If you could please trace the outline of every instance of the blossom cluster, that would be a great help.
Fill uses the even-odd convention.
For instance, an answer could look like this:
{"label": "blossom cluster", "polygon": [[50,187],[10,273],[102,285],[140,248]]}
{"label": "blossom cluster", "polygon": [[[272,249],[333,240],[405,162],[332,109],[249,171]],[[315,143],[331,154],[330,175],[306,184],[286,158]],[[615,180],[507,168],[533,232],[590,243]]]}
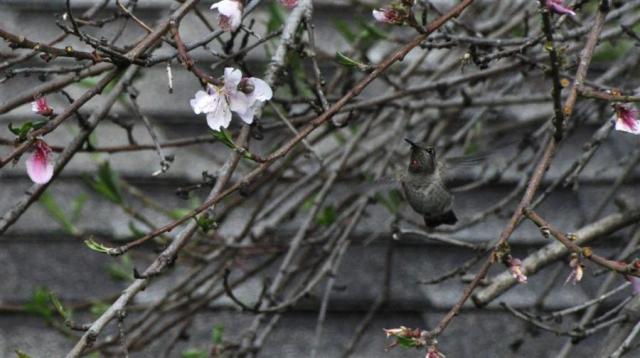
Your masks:
{"label": "blossom cluster", "polygon": [[[238,0],[223,0],[213,4],[210,8],[218,11],[218,25],[223,31],[230,32],[236,31],[240,27],[242,20],[244,9],[244,1]],[[298,4],[298,0],[279,0],[286,8],[295,8]]]}
{"label": "blossom cluster", "polygon": [[250,124],[252,123],[256,107],[259,102],[263,102],[271,99],[273,94],[269,85],[264,81],[260,79],[252,77],[247,77],[243,78],[240,70],[228,67],[224,69],[223,85],[219,86],[208,84],[206,90],[196,92],[195,96],[190,102],[191,107],[196,114],[206,113],[207,123],[211,129],[218,131],[229,126],[232,116],[232,112],[235,112],[245,123]]}

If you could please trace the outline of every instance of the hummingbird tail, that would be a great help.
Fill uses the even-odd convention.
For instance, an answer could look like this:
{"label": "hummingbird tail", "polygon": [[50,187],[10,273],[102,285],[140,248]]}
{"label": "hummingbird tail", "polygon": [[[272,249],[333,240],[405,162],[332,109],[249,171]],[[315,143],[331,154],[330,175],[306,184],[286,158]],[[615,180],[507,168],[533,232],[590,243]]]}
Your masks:
{"label": "hummingbird tail", "polygon": [[430,228],[434,228],[442,224],[447,225],[454,225],[458,220],[456,215],[451,209],[445,213],[441,215],[436,217],[432,217],[424,216],[424,221],[426,226]]}

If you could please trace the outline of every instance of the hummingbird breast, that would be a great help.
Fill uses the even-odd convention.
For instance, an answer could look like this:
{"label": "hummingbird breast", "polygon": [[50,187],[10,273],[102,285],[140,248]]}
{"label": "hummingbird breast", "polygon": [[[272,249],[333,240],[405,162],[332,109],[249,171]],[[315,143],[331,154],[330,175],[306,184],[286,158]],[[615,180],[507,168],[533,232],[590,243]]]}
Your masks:
{"label": "hummingbird breast", "polygon": [[433,216],[438,216],[452,209],[453,199],[452,194],[445,188],[444,183],[440,180],[408,180],[402,183],[403,188],[408,201],[413,210],[428,217]]}

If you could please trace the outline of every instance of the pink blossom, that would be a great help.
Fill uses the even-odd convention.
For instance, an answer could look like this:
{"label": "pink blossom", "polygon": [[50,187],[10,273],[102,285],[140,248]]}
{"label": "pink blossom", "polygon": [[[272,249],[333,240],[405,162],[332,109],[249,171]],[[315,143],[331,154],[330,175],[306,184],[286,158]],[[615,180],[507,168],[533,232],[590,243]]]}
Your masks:
{"label": "pink blossom", "polygon": [[390,8],[384,8],[380,9],[374,9],[372,12],[374,18],[379,22],[393,24],[397,24],[402,23],[403,17],[401,13],[397,10]]}
{"label": "pink blossom", "polygon": [[35,113],[45,116],[49,116],[53,113],[53,109],[49,106],[45,97],[37,97],[33,103],[32,101],[32,111]]}
{"label": "pink blossom", "polygon": [[44,140],[37,139],[34,144],[34,150],[26,161],[26,165],[27,173],[33,182],[40,184],[46,183],[52,178],[53,172],[53,163],[51,159],[51,149]]}
{"label": "pink blossom", "polygon": [[[214,130],[218,131],[229,126],[232,116],[232,111],[237,113],[240,118],[248,124],[252,123],[257,103],[270,100],[272,96],[272,91],[268,84],[260,79],[251,77],[243,79],[241,71],[233,68],[225,68],[224,75],[224,84],[220,87],[208,84],[207,91],[200,91],[196,92],[195,97],[191,99],[190,104],[196,114],[205,113],[209,127]],[[238,88],[242,81],[248,93],[238,90]]]}
{"label": "pink blossom", "polygon": [[626,106],[621,104],[615,104],[614,108],[616,115],[615,129],[621,131],[628,132],[634,134],[640,134],[640,123],[638,117],[638,112],[635,108]]}
{"label": "pink blossom", "polygon": [[527,277],[524,273],[522,269],[522,261],[519,259],[515,258],[511,258],[508,262],[508,266],[511,273],[513,277],[514,278],[520,283],[527,283],[528,278]]}
{"label": "pink blossom", "polygon": [[434,345],[430,346],[429,345],[425,358],[444,358],[445,356],[441,353],[439,351],[436,346],[432,346]]}
{"label": "pink blossom", "polygon": [[625,275],[625,278],[631,283],[633,288],[634,294],[640,294],[640,277],[633,276],[629,275]]}
{"label": "pink blossom", "polygon": [[577,14],[569,8],[564,5],[562,0],[546,0],[546,5],[548,9],[560,15],[567,14],[574,16]]}
{"label": "pink blossom", "polygon": [[284,6],[290,9],[291,9],[297,6],[298,4],[298,0],[280,0],[280,3]]}
{"label": "pink blossom", "polygon": [[241,82],[241,87],[248,87],[252,90],[246,94],[248,102],[248,106],[244,112],[238,112],[238,114],[246,123],[251,124],[254,116],[256,107],[259,102],[264,102],[270,100],[272,97],[273,93],[269,85],[264,81],[258,78],[250,77],[244,77]]}
{"label": "pink blossom", "polygon": [[565,281],[565,284],[571,281],[573,285],[581,281],[582,278],[584,273],[584,269],[583,266],[580,261],[577,257],[573,257],[575,258],[572,258],[569,264],[572,269],[571,273],[569,275]]}
{"label": "pink blossom", "polygon": [[241,23],[243,12],[243,5],[240,1],[234,0],[222,0],[212,5],[210,9],[216,9],[219,13],[218,20],[218,24],[221,29],[228,32],[235,31],[238,29]]}

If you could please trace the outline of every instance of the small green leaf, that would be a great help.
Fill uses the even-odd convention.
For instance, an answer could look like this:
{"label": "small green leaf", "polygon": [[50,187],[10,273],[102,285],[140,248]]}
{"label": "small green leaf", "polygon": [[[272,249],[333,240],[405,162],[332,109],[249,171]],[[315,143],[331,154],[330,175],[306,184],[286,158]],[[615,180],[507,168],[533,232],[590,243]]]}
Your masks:
{"label": "small green leaf", "polygon": [[16,349],[15,352],[18,358],[31,358],[31,356],[24,352],[18,349]]}
{"label": "small green leaf", "polygon": [[302,211],[306,211],[310,210],[313,206],[315,199],[317,195],[315,194],[311,195],[303,202],[303,203],[301,207]]}
{"label": "small green leaf", "polygon": [[191,212],[191,210],[186,208],[178,208],[173,210],[172,210],[168,213],[171,219],[178,220],[182,218]]}
{"label": "small green leaf", "polygon": [[325,226],[329,226],[335,222],[337,215],[335,208],[332,206],[326,206],[316,217],[316,222],[320,225]]}
{"label": "small green leaf", "polygon": [[53,318],[53,311],[50,305],[50,296],[49,291],[45,288],[36,288],[29,302],[25,303],[24,306],[25,311],[31,314],[39,316],[48,322],[51,322]]}
{"label": "small green leaf", "polygon": [[107,304],[101,301],[93,301],[89,311],[96,317],[99,317],[106,312],[106,311],[110,306]]}
{"label": "small green leaf", "polygon": [[110,253],[112,249],[105,246],[97,242],[92,239],[89,239],[84,241],[85,245],[90,249],[97,252],[108,254]]}
{"label": "small green leaf", "polygon": [[99,166],[97,175],[91,180],[89,182],[93,189],[113,203],[119,204],[123,204],[124,201],[121,190],[120,180],[117,174],[112,170],[108,161],[105,161]]}
{"label": "small green leaf", "polygon": [[213,131],[213,136],[215,137],[228,147],[234,149],[236,147],[231,135],[226,129],[222,128],[221,131]]}
{"label": "small green leaf", "polygon": [[128,225],[129,229],[131,232],[134,239],[140,238],[146,235],[146,233],[137,227],[134,222],[130,221]]}
{"label": "small green leaf", "polygon": [[51,292],[49,292],[49,298],[51,303],[54,307],[60,316],[66,320],[71,318],[71,311],[65,309],[61,302],[55,293]]}
{"label": "small green leaf", "polygon": [[39,199],[39,203],[43,206],[55,221],[59,223],[64,230],[69,234],[73,236],[76,236],[80,234],[80,230],[73,224],[72,219],[68,218],[53,196],[49,192],[45,191]]}
{"label": "small green leaf", "polygon": [[199,226],[203,233],[206,233],[212,229],[216,228],[217,226],[217,222],[212,218],[208,218],[200,217],[196,219]]}
{"label": "small green leaf", "polygon": [[275,2],[270,2],[268,6],[269,18],[267,25],[267,32],[273,32],[283,27],[287,16],[280,5]]}
{"label": "small green leaf", "polygon": [[368,66],[358,61],[351,58],[340,52],[336,52],[336,60],[338,63],[343,65],[347,67],[357,68],[361,70],[366,70]]}
{"label": "small green leaf", "polygon": [[417,345],[414,339],[409,338],[405,337],[396,336],[395,338],[396,338],[399,345],[404,348],[413,348],[417,347]]}
{"label": "small green leaf", "polygon": [[211,335],[212,343],[215,345],[219,345],[223,344],[223,340],[224,326],[220,325],[217,325],[213,327]]}
{"label": "small green leaf", "polygon": [[18,127],[13,127],[13,123],[9,123],[8,126],[9,130],[15,135],[19,137],[20,140],[25,140],[28,133],[34,128],[34,124],[31,122],[27,122]]}
{"label": "small green leaf", "polygon": [[350,43],[354,43],[357,39],[357,37],[355,33],[351,31],[347,22],[343,20],[335,20],[334,22],[335,26],[334,28],[338,30],[338,31],[346,41]]}
{"label": "small green leaf", "polygon": [[191,348],[187,350],[182,352],[182,358],[207,358],[207,353],[199,349],[193,348]]}
{"label": "small green leaf", "polygon": [[388,38],[387,34],[380,30],[380,28],[373,26],[367,21],[360,20],[358,23],[363,29],[362,37],[368,41],[372,41],[384,39]]}
{"label": "small green leaf", "polygon": [[87,194],[82,193],[77,196],[73,200],[72,204],[72,208],[70,216],[70,220],[75,223],[76,222],[77,222],[80,217],[81,212],[88,198]]}
{"label": "small green leaf", "polygon": [[110,264],[107,269],[109,274],[111,278],[117,281],[124,281],[126,282],[134,280],[133,273],[134,265],[129,255],[125,254],[126,255],[121,256],[119,262],[115,262]]}

